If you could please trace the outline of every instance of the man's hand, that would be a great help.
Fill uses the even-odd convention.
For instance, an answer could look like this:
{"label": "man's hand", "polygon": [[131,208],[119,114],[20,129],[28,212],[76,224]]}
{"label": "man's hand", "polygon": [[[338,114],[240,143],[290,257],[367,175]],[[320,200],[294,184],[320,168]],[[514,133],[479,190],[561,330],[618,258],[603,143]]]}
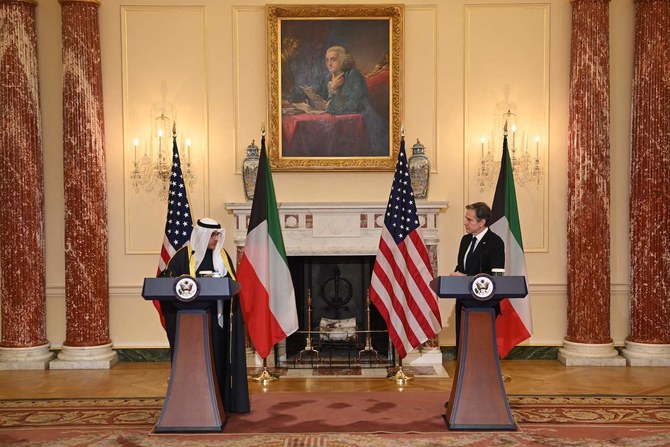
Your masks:
{"label": "man's hand", "polygon": [[451,273],[450,276],[466,276],[465,274],[457,271],[455,271]]}
{"label": "man's hand", "polygon": [[340,74],[333,76],[330,82],[329,83],[330,88],[333,90],[338,90],[344,83],[344,73],[340,73]]}

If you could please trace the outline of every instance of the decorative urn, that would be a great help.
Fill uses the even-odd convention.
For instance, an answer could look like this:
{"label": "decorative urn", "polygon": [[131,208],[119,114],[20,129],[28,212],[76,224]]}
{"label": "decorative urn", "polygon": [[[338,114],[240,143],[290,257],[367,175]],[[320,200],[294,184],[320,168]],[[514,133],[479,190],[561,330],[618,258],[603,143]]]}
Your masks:
{"label": "decorative urn", "polygon": [[412,147],[412,154],[408,160],[411,183],[414,196],[415,199],[425,199],[428,194],[430,169],[430,162],[425,153],[425,147],[420,142],[418,138],[417,141]]}
{"label": "decorative urn", "polygon": [[255,187],[259,164],[259,148],[255,145],[255,141],[252,140],[251,144],[246,148],[247,154],[242,164],[242,176],[245,196],[246,200],[253,200],[254,196]]}

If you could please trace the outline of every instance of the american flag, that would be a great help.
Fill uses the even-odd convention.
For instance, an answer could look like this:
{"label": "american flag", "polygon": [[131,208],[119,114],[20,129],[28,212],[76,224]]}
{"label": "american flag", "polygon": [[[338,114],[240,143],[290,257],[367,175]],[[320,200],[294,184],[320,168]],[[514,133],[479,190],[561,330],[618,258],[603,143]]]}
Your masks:
{"label": "american flag", "polygon": [[[168,263],[177,250],[189,241],[193,227],[191,214],[185,185],[181,167],[177,144],[175,135],[173,139],[173,150],[172,148],[173,159],[167,201],[167,216],[165,226],[164,237],[159,260],[157,275],[164,271]],[[164,319],[160,309],[160,301],[154,300],[153,302],[160,315],[162,324],[165,327]]]}
{"label": "american flag", "polygon": [[429,284],[433,277],[433,273],[426,247],[419,233],[420,224],[413,195],[403,137],[401,143],[393,183],[387,207],[377,256],[374,265],[370,288],[370,298],[385,320],[390,337],[400,357],[404,358],[408,352],[435,336],[441,330],[441,321],[436,295]]}

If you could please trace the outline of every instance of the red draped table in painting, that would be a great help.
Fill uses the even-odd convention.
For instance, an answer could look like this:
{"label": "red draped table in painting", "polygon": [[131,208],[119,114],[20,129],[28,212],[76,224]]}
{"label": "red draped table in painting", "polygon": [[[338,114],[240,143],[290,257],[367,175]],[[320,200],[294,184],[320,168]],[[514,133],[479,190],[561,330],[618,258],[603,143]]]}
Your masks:
{"label": "red draped table in painting", "polygon": [[312,114],[308,113],[293,115],[282,115],[282,155],[290,157],[322,157],[345,156],[362,156],[370,153],[371,147],[368,135],[366,131],[364,119],[362,114],[355,114],[335,115],[327,113]]}

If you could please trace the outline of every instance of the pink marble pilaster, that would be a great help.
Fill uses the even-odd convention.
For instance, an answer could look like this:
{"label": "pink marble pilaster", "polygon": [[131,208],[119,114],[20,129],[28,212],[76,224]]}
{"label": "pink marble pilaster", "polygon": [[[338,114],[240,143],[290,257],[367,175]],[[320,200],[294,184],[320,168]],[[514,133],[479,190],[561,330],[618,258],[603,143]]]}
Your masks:
{"label": "pink marble pilaster", "polygon": [[106,203],[106,173],[104,143],[104,127],[101,58],[98,11],[99,1],[60,0],[62,11],[63,106],[63,141],[65,203],[66,339],[64,345],[71,347],[100,346],[110,343],[109,328],[108,258],[108,237]]}
{"label": "pink marble pilaster", "polygon": [[610,229],[608,217],[610,213],[609,77],[609,0],[572,0],[572,21],[569,108],[567,254],[568,325],[566,340],[572,342],[594,344],[610,343]]}
{"label": "pink marble pilaster", "polygon": [[14,1],[0,0],[0,281],[0,293],[2,328],[1,348],[25,348],[47,345],[46,326],[44,207],[43,157],[42,150],[37,58],[37,41],[35,15],[35,1]]}
{"label": "pink marble pilaster", "polygon": [[670,0],[636,0],[632,120],[630,231],[631,283],[630,330],[627,341],[648,344],[670,344],[670,232],[668,221],[670,214]]}

